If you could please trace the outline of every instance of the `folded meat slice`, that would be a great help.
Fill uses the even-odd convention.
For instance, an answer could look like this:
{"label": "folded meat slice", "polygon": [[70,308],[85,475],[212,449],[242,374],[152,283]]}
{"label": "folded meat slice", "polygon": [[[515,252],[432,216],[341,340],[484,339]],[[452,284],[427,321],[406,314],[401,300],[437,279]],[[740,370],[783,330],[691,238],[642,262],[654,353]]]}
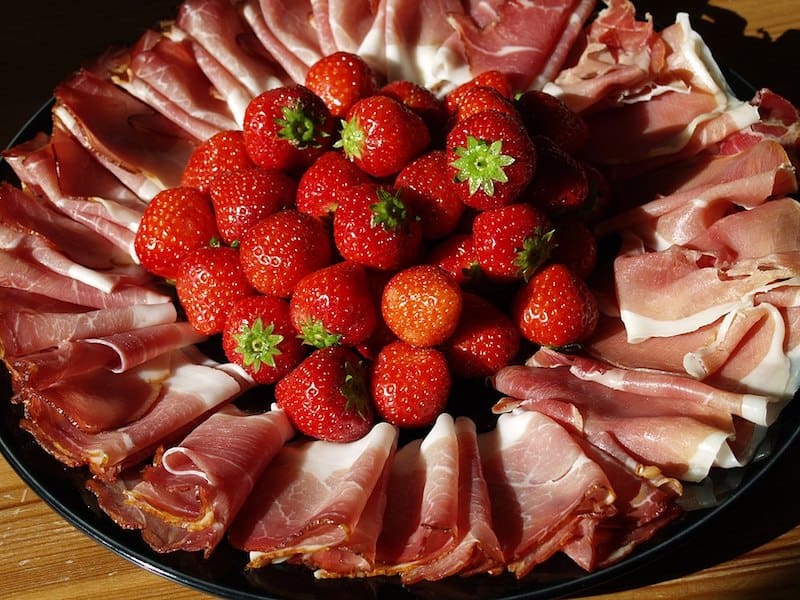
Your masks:
{"label": "folded meat slice", "polygon": [[613,513],[615,496],[610,481],[600,466],[588,457],[566,429],[548,416],[534,411],[501,414],[493,431],[478,436],[479,451],[492,505],[493,524],[509,570],[519,578],[524,577],[530,570],[569,544],[580,520],[592,515],[609,515]]}
{"label": "folded meat slice", "polygon": [[179,444],[157,452],[152,465],[135,474],[127,475],[114,482],[103,482],[93,478],[86,485],[97,497],[100,507],[122,527],[140,529],[144,540],[157,552],[186,551],[202,551],[207,558],[221,540],[265,468],[287,441],[295,434],[287,416],[280,410],[249,414],[229,405],[215,412],[191,431]]}
{"label": "folded meat slice", "polygon": [[386,73],[385,56],[385,14],[386,2],[377,2],[373,0],[311,0],[311,6],[321,51],[326,55],[339,51],[359,54],[378,73]]}
{"label": "folded meat slice", "polygon": [[250,568],[337,547],[350,542],[375,488],[381,480],[386,462],[390,460],[397,443],[397,429],[386,423],[378,423],[366,436],[354,442],[342,443],[308,440],[286,444],[266,469],[228,533],[233,547],[250,552]]}

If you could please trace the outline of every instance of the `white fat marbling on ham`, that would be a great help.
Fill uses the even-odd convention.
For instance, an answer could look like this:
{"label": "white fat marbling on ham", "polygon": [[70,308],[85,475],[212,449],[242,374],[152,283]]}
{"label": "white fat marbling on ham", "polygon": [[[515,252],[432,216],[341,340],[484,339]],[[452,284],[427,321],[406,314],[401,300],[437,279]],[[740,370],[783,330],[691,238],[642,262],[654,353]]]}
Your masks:
{"label": "white fat marbling on ham", "polygon": [[111,483],[93,480],[86,484],[97,496],[100,505],[121,527],[141,529],[144,540],[157,552],[186,551],[202,551],[207,558],[221,540],[263,471],[280,449],[295,433],[282,410],[256,414],[247,414],[231,406],[226,406],[211,415],[195,428],[177,445],[156,454],[153,464],[132,478]]}
{"label": "white fat marbling on ham", "polygon": [[397,429],[386,423],[379,423],[362,439],[347,443],[316,441],[303,441],[286,445],[267,467],[230,531],[230,539],[234,547],[250,552],[250,567],[256,567],[289,558],[332,548],[348,542],[364,511],[375,487],[381,479],[384,467],[394,451],[397,441]]}
{"label": "white fat marbling on ham", "polygon": [[575,528],[583,517],[594,514],[612,514],[615,495],[607,477],[599,465],[585,454],[566,429],[550,418],[538,412],[525,411],[520,413],[500,415],[495,430],[480,435],[478,441],[482,465],[492,503],[492,515],[495,531],[504,554],[508,569],[521,579],[533,568],[563,548],[573,537]]}
{"label": "white fat marbling on ham", "polygon": [[311,0],[315,26],[318,35],[320,47],[323,54],[331,54],[337,51],[355,53],[362,57],[378,73],[386,73],[385,48],[385,14],[386,2],[371,0]]}

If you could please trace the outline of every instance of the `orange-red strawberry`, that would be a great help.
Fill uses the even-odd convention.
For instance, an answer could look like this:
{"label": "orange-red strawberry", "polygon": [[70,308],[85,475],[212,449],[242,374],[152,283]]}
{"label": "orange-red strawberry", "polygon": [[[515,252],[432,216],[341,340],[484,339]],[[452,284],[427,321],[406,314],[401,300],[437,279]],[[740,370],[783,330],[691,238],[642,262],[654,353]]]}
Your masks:
{"label": "orange-red strawberry", "polygon": [[205,335],[212,335],[222,332],[227,316],[235,302],[244,297],[252,295],[255,291],[244,276],[237,251],[227,246],[211,245],[194,250],[180,263],[175,282],[177,295],[189,322],[195,330]]}
{"label": "orange-red strawberry", "polygon": [[419,348],[402,341],[396,341],[386,346],[381,350],[373,364],[370,383],[372,397],[378,412],[385,420],[399,427],[412,428],[424,427],[432,424],[441,413],[445,410],[452,384],[447,362],[442,352],[434,348]]}
{"label": "orange-red strawberry", "polygon": [[520,118],[513,102],[494,88],[477,85],[465,89],[457,98],[454,102],[453,112],[450,116],[451,121],[454,123],[473,115],[486,110],[496,110],[504,113],[516,118]]}
{"label": "orange-red strawberry", "polygon": [[382,95],[375,95],[360,100],[352,106],[342,127],[341,137],[337,145],[340,145],[348,159],[353,160],[362,170],[375,177],[385,177],[396,174],[409,162],[424,151],[430,143],[430,134],[422,118],[410,109],[393,98]]}
{"label": "orange-red strawberry", "polygon": [[423,264],[413,266],[398,272],[389,281],[384,288],[381,301],[381,310],[384,320],[393,333],[400,339],[418,347],[439,345],[449,338],[457,327],[462,308],[462,290],[450,274],[436,266]]}
{"label": "orange-red strawberry", "polygon": [[242,131],[236,130],[232,131],[223,131],[212,136],[198,146],[193,152],[182,175],[181,186],[192,187],[208,192],[210,184],[216,176],[227,171],[251,168],[255,165],[246,150]]}
{"label": "orange-red strawberry", "polygon": [[536,152],[533,143],[519,120],[507,114],[492,110],[488,110],[473,115],[457,123],[449,132],[446,142],[447,160],[454,184],[464,204],[480,210],[499,207],[514,202],[532,179],[536,166]]}
{"label": "orange-red strawberry", "polygon": [[429,89],[407,80],[394,80],[381,87],[377,93],[383,95],[389,96],[400,102],[421,117],[427,126],[432,137],[436,138],[442,133],[447,121],[447,112],[443,101],[436,97]]}
{"label": "orange-red strawberry", "polygon": [[259,384],[271,384],[279,380],[302,361],[306,353],[290,321],[290,309],[288,301],[277,297],[261,295],[251,295],[236,302],[231,308],[225,323],[222,339],[224,353],[231,362],[240,366]]}
{"label": "orange-red strawberry", "polygon": [[210,199],[208,195],[192,187],[179,187],[162,190],[151,200],[144,212],[134,240],[134,247],[142,266],[153,274],[170,279],[175,278],[179,264],[192,250],[209,244],[211,240],[219,235]]}
{"label": "orange-red strawberry", "polygon": [[299,182],[296,195],[296,208],[302,212],[321,218],[330,218],[335,211],[338,203],[336,198],[346,188],[352,186],[371,182],[372,178],[344,156],[340,151],[330,150],[321,155],[302,175]]}
{"label": "orange-red strawberry", "polygon": [[537,151],[537,171],[527,191],[526,200],[538,206],[548,214],[553,216],[577,210],[583,206],[589,194],[589,181],[582,163],[571,156],[545,136],[534,136],[534,141]]}
{"label": "orange-red strawberry", "polygon": [[287,298],[291,295],[298,281],[310,273],[329,264],[331,260],[332,250],[329,236],[321,222],[317,219],[294,209],[287,209],[267,216],[250,228],[240,241],[240,255],[244,272],[251,284],[261,293]]}
{"label": "orange-red strawberry", "polygon": [[439,239],[451,234],[458,227],[465,206],[447,179],[449,175],[444,150],[433,150],[415,159],[401,170],[395,180],[395,186],[400,192],[404,201],[408,204],[420,219],[423,238],[428,240]]}
{"label": "orange-red strawberry", "polygon": [[304,343],[318,348],[341,345],[354,347],[365,342],[374,332],[377,321],[377,311],[365,269],[359,264],[343,261],[310,273],[298,282],[290,301],[292,321]]}
{"label": "orange-red strawberry", "polygon": [[304,169],[333,144],[336,123],[322,100],[307,88],[301,85],[279,87],[265,91],[250,102],[245,111],[243,127],[243,138],[248,154],[259,167],[280,169],[290,172],[298,172]]}
{"label": "orange-red strawberry", "polygon": [[247,230],[264,217],[293,205],[297,186],[295,180],[281,170],[254,168],[232,171],[219,174],[210,184],[209,191],[213,204],[218,228],[222,238],[228,245],[238,242]]}
{"label": "orange-red strawberry", "polygon": [[594,270],[597,264],[597,241],[594,234],[585,222],[572,218],[559,221],[555,229],[553,248],[550,257],[553,261],[565,264],[577,276],[582,279],[588,278]]}
{"label": "orange-red strawberry", "polygon": [[442,347],[453,375],[466,378],[488,377],[510,363],[516,356],[520,347],[520,334],[510,318],[502,311],[481,296],[466,292],[463,295],[463,304],[462,315],[456,330]]}
{"label": "orange-red strawberry", "polygon": [[496,70],[489,70],[481,73],[464,83],[460,85],[447,94],[445,101],[446,108],[449,114],[455,114],[459,103],[463,94],[467,93],[471,88],[480,86],[494,89],[499,92],[502,96],[510,100],[513,96],[513,91],[510,82],[505,74]]}
{"label": "orange-red strawberry", "polygon": [[346,192],[338,196],[339,203],[334,216],[333,231],[336,248],[344,259],[369,267],[382,270],[395,270],[412,263],[420,254],[422,241],[421,226],[398,193],[389,187],[375,183],[368,183],[347,188]]}
{"label": "orange-red strawberry", "polygon": [[517,293],[512,301],[511,316],[523,336],[530,341],[543,346],[561,347],[579,343],[588,337],[595,329],[599,316],[597,300],[593,293],[583,280],[577,277],[565,266],[559,263],[551,263],[538,271]]}
{"label": "orange-red strawberry", "polygon": [[562,100],[544,92],[536,90],[530,90],[519,95],[516,100],[517,109],[531,136],[543,135],[548,137],[569,154],[575,154],[585,145],[589,137],[588,127],[584,119],[578,114],[572,111]]}
{"label": "orange-red strawberry", "polygon": [[360,56],[348,52],[340,51],[324,56],[310,67],[306,75],[305,85],[322,99],[333,117],[344,118],[348,110],[357,100],[374,94],[377,88],[375,76],[368,64]]}
{"label": "orange-red strawberry", "polygon": [[473,220],[473,243],[475,255],[482,271],[492,280],[503,283],[507,283],[522,279],[528,279],[544,262],[548,257],[552,247],[553,227],[548,217],[541,211],[529,204],[523,203],[514,203],[502,207],[481,212]]}
{"label": "orange-red strawberry", "polygon": [[299,432],[317,439],[336,442],[345,442],[359,439],[369,431],[374,423],[374,410],[369,398],[368,373],[360,358],[350,349],[340,346],[316,350],[275,385],[275,396],[277,404],[286,414]]}
{"label": "orange-red strawberry", "polygon": [[475,252],[472,233],[463,233],[450,236],[440,242],[432,248],[428,254],[426,262],[439,267],[448,272],[460,286],[467,286],[479,281],[482,276]]}

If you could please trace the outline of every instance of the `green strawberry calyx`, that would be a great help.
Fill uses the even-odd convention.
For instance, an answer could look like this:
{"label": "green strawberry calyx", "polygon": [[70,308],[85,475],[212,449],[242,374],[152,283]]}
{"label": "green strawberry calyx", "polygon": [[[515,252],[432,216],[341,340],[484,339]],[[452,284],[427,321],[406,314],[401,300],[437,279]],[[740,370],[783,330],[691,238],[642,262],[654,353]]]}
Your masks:
{"label": "green strawberry calyx", "polygon": [[342,149],[344,154],[348,160],[361,159],[366,137],[366,134],[361,126],[357,116],[354,116],[348,120],[343,120],[340,137],[334,144],[334,147]]}
{"label": "green strawberry calyx", "polygon": [[534,274],[549,257],[553,247],[553,238],[556,230],[543,231],[538,228],[534,234],[525,238],[522,249],[518,251],[515,259],[513,263],[518,269],[518,273],[526,282]]}
{"label": "green strawberry calyx", "polygon": [[318,348],[322,348],[338,346],[342,338],[342,334],[329,331],[325,326],[321,320],[316,320],[309,317],[301,326],[301,332],[298,336],[304,344]]}
{"label": "green strawberry calyx", "polygon": [[293,106],[285,106],[281,107],[282,118],[276,118],[275,123],[279,128],[277,135],[299,149],[321,146],[317,139],[329,135],[320,128],[320,119],[315,119],[313,113],[307,111],[302,103],[298,102]]}
{"label": "green strawberry calyx", "polygon": [[399,193],[394,193],[383,188],[377,188],[378,201],[369,207],[372,212],[371,223],[372,228],[381,226],[387,231],[392,231],[396,232],[406,227],[409,217],[408,211],[406,205],[402,200]]}
{"label": "green strawberry calyx", "polygon": [[346,360],[344,364],[345,376],[340,391],[346,400],[344,409],[346,413],[355,413],[364,420],[368,419],[369,394],[366,382],[359,365],[353,365]]}
{"label": "green strawberry calyx", "polygon": [[243,326],[238,334],[234,334],[233,337],[237,344],[235,352],[242,356],[242,365],[251,369],[255,373],[259,372],[262,366],[275,367],[275,356],[282,354],[279,346],[285,337],[274,332],[274,323],[264,325],[262,320],[259,316],[249,327]]}
{"label": "green strawberry calyx", "polygon": [[454,149],[457,159],[450,164],[456,169],[455,181],[460,182],[468,182],[469,194],[474,195],[479,189],[488,196],[494,196],[495,183],[505,183],[509,180],[504,168],[516,162],[513,157],[502,153],[502,139],[490,142],[467,135],[467,147],[459,146]]}

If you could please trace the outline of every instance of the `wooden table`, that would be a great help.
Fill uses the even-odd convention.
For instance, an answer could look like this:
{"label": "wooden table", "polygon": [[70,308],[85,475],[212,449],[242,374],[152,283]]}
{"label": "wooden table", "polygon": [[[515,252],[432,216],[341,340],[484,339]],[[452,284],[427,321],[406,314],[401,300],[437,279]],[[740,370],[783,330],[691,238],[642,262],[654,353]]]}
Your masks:
{"label": "wooden table", "polygon": [[[776,469],[748,494],[748,499],[733,506],[725,520],[699,539],[691,539],[657,566],[646,568],[604,588],[591,590],[599,599],[656,598],[794,598],[800,590],[800,511],[797,507],[800,448],[791,448]],[[207,596],[150,573],[112,553],[65,522],[24,484],[6,462],[0,459],[0,596],[18,598],[143,598],[195,599]],[[4,6],[0,23],[0,99],[0,141],[4,146],[32,111],[48,98],[54,86],[76,66],[100,53],[111,43],[132,41],[149,24],[174,14],[175,1],[141,0],[125,4],[100,0],[57,3],[28,0]],[[800,15],[796,0],[640,0],[637,5],[653,13],[659,23],[669,23],[674,12],[685,9],[720,61],[734,68],[757,87],[768,86],[798,103],[800,97]]]}

